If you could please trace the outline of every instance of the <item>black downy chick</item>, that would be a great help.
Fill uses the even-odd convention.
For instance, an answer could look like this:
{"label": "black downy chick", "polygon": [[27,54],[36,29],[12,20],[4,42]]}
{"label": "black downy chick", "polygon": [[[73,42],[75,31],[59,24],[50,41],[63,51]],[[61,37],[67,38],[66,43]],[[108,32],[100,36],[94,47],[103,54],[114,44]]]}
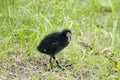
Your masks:
{"label": "black downy chick", "polygon": [[44,53],[50,55],[50,58],[49,61],[52,69],[52,59],[56,60],[57,66],[61,67],[59,63],[56,59],[55,56],[57,53],[63,49],[70,43],[71,39],[71,31],[69,29],[65,29],[61,32],[55,32],[48,35],[42,40],[38,47],[38,50],[42,53]]}

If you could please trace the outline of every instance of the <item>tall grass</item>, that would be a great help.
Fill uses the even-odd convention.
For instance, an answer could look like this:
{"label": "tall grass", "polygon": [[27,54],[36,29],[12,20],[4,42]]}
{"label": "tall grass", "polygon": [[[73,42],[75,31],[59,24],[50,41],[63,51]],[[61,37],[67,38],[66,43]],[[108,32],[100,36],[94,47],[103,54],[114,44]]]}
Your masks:
{"label": "tall grass", "polygon": [[[119,51],[120,45],[120,31],[119,33],[120,27],[120,5],[119,7],[120,1],[118,0],[62,0],[16,0],[1,0],[0,3],[0,79],[15,79],[13,80],[22,79],[26,79],[31,80],[29,79],[38,80],[94,80],[120,80],[119,74],[120,70],[120,49]],[[60,62],[68,61],[68,64],[74,63],[71,67],[65,68],[65,72],[58,68],[58,72],[48,72],[49,67],[48,60],[49,56],[41,54],[37,51],[37,47],[42,38],[46,35],[52,32],[56,31],[60,31],[66,28],[71,29],[72,33],[72,39],[71,43],[67,48],[60,52],[57,56]],[[21,76],[24,75],[24,77]]]}

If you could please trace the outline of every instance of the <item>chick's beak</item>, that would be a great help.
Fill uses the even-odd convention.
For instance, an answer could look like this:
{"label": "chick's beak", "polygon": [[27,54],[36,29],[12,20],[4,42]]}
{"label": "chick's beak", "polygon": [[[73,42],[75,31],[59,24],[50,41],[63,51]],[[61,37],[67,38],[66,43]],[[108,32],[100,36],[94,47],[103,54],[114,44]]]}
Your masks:
{"label": "chick's beak", "polygon": [[71,39],[71,35],[68,31],[67,36],[68,39],[67,39],[70,44]]}
{"label": "chick's beak", "polygon": [[69,37],[68,40],[69,44],[71,40]]}

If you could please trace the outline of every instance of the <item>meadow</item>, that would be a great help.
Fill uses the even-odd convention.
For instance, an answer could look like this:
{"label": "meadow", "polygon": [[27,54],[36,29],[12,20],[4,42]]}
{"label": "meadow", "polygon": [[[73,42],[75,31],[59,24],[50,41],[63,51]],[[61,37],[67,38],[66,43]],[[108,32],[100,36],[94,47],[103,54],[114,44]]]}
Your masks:
{"label": "meadow", "polygon": [[[120,80],[120,0],[0,0],[0,80]],[[38,52],[37,47],[40,42],[44,37],[46,35],[52,32],[61,31],[66,28],[70,29],[72,32],[72,40],[69,46],[67,47],[56,55],[57,60],[63,63],[72,64],[71,66],[65,67],[65,71],[61,69],[56,67],[57,71],[49,71],[50,67],[49,60],[49,56]]]}

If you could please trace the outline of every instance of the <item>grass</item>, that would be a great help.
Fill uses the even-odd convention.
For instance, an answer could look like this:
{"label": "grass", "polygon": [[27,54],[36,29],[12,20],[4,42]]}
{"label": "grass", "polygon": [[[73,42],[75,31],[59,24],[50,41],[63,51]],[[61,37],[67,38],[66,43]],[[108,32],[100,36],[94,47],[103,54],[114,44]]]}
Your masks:
{"label": "grass", "polygon": [[[0,79],[3,80],[60,80],[119,80],[120,78],[120,22],[120,5],[119,7],[120,1],[118,0],[75,0],[37,0],[1,0],[0,3]],[[48,34],[55,31],[60,31],[65,28],[69,28],[72,32],[72,40],[70,45],[58,54],[57,53],[57,58],[61,63],[68,62],[68,64],[73,64],[72,66],[68,67],[63,71],[59,68],[57,72],[48,71],[49,67],[49,56],[39,53],[36,48],[43,37]]]}

